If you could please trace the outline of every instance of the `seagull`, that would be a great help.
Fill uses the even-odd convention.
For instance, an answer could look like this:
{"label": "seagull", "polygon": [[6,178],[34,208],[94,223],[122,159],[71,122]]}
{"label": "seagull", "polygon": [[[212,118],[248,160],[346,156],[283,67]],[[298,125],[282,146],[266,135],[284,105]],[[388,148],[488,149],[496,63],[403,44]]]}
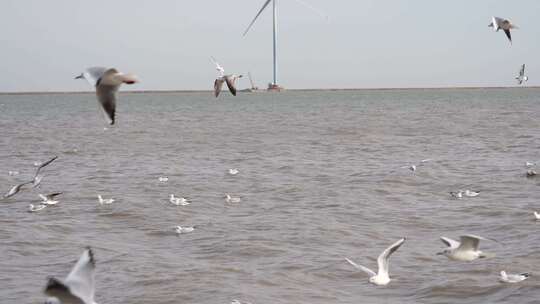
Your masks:
{"label": "seagull", "polygon": [[116,94],[122,84],[133,84],[139,82],[139,81],[134,75],[121,73],[114,68],[96,67],[91,67],[74,79],[86,79],[90,84],[96,88],[96,92],[97,98],[106,114],[110,125],[115,124]]}
{"label": "seagull", "polygon": [[427,162],[431,161],[431,159],[423,159],[425,160],[421,160],[420,163],[416,164],[409,165],[405,166],[400,167],[402,168],[406,168],[414,172],[416,171],[418,166],[422,166]]}
{"label": "seagull", "polygon": [[46,194],[48,195],[39,194],[39,197],[43,200],[42,204],[47,205],[55,205],[59,202],[54,200],[55,197],[62,194],[62,192],[54,192],[56,193]]}
{"label": "seagull", "polygon": [[36,162],[33,164],[37,167],[33,180],[33,188],[35,188],[39,186],[44,176],[45,175],[39,173],[42,169],[50,164],[58,158],[58,156],[54,156],[54,157],[45,162],[39,163],[40,162]]}
{"label": "seagull", "polygon": [[531,273],[511,274],[507,274],[504,270],[500,272],[500,275],[499,280],[504,283],[518,283],[527,279],[531,276]]}
{"label": "seagull", "polygon": [[526,175],[528,177],[533,177],[537,176],[537,172],[536,171],[531,169],[532,170],[527,170]]}
{"label": "seagull", "polygon": [[239,170],[235,168],[233,169],[229,169],[228,172],[230,175],[235,175],[239,173]]}
{"label": "seagull", "polygon": [[190,204],[190,201],[183,197],[181,197],[179,198],[174,196],[174,194],[171,194],[170,197],[169,201],[173,204],[177,206],[186,206]]}
{"label": "seagull", "polygon": [[475,191],[469,190],[468,189],[464,191],[463,194],[468,197],[475,197],[479,195],[480,193],[479,191]]}
{"label": "seagull", "polygon": [[166,182],[170,179],[169,178],[165,176],[166,177],[160,177],[157,179],[161,182]]}
{"label": "seagull", "polygon": [[450,195],[455,198],[460,199],[463,197],[463,191],[459,190],[461,191],[455,192],[450,192]]}
{"label": "seagull", "polygon": [[2,197],[4,198],[8,198],[13,196],[19,192],[21,190],[22,190],[25,185],[31,184],[34,182],[32,181],[28,181],[14,186]]}
{"label": "seagull", "polygon": [[97,304],[94,300],[95,286],[94,280],[95,265],[95,261],[92,249],[88,247],[83,253],[65,280],[60,280],[53,277],[49,278],[46,286],[44,292],[49,296],[57,298],[63,304],[71,303],[76,304]]}
{"label": "seagull", "polygon": [[406,238],[402,238],[383,251],[377,258],[378,270],[378,274],[368,268],[357,264],[350,259],[346,258],[347,261],[356,268],[365,272],[370,276],[369,281],[370,283],[381,286],[387,285],[391,280],[389,276],[389,259],[391,254],[393,253],[405,242]]}
{"label": "seagull", "polygon": [[534,214],[536,220],[540,220],[540,213],[539,213],[535,211]]}
{"label": "seagull", "polygon": [[29,212],[36,212],[42,210],[47,207],[47,205],[41,204],[40,204],[36,206],[32,204],[30,204],[29,207]]}
{"label": "seagull", "polygon": [[507,37],[511,44],[512,44],[512,39],[510,30],[513,29],[518,29],[518,27],[512,24],[509,20],[497,17],[492,17],[492,21],[488,26],[488,27],[492,27],[497,33],[500,29],[503,29]]}
{"label": "seagull", "polygon": [[226,199],[225,199],[227,203],[237,203],[241,202],[241,198],[239,197],[232,197],[228,194],[226,194]]}
{"label": "seagull", "polygon": [[229,90],[233,96],[237,96],[236,95],[237,90],[235,84],[236,80],[243,77],[243,75],[226,75],[225,76],[223,67],[212,57],[211,58],[211,59],[214,63],[216,65],[216,69],[219,73],[219,77],[215,79],[214,86],[214,94],[216,98],[218,97],[221,91],[224,82],[225,83],[226,83]]}
{"label": "seagull", "polygon": [[[519,70],[519,75],[514,78],[518,81],[518,85],[522,85],[522,83],[528,81],[528,77],[526,76],[525,75],[525,64],[522,64],[520,71]],[[527,162],[526,165],[528,167],[530,166],[528,165],[529,163],[531,167],[532,166],[535,164]]]}
{"label": "seagull", "polygon": [[536,165],[536,163],[531,162],[527,161],[526,163],[525,161],[525,167],[532,167]]}
{"label": "seagull", "polygon": [[103,199],[101,195],[98,195],[98,198],[100,205],[107,204],[112,204],[115,200],[111,198],[109,199]]}
{"label": "seagull", "polygon": [[194,231],[195,227],[195,226],[186,227],[176,226],[174,227],[177,234],[188,233]]}
{"label": "seagull", "polygon": [[482,251],[478,250],[480,240],[491,240],[482,237],[471,235],[460,236],[460,241],[456,241],[452,239],[442,236],[440,238],[442,242],[449,247],[441,252],[437,253],[437,255],[444,255],[451,260],[458,261],[471,261],[475,260],[479,258],[485,258],[489,256]]}

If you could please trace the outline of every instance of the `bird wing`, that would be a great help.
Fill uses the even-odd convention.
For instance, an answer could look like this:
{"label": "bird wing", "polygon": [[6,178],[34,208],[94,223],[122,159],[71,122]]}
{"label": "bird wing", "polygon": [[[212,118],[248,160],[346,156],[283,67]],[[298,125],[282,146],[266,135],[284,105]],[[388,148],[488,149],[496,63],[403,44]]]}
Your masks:
{"label": "bird wing", "polygon": [[525,64],[523,64],[520,70],[519,74],[522,78],[525,74]]}
{"label": "bird wing", "polygon": [[113,125],[115,122],[116,95],[120,85],[110,85],[102,83],[99,83],[96,90],[96,94],[98,99],[109,121],[109,124]]}
{"label": "bird wing", "polygon": [[377,260],[378,266],[378,270],[379,274],[383,273],[387,275],[388,275],[389,261],[389,257],[405,242],[405,238],[402,238],[384,250],[379,256]]}
{"label": "bird wing", "polygon": [[454,240],[443,236],[440,237],[440,238],[443,243],[452,249],[458,248],[460,246],[460,242]]}
{"label": "bird wing", "polygon": [[218,97],[220,93],[224,82],[223,78],[217,78],[214,83],[214,94],[216,98]]}
{"label": "bird wing", "polygon": [[508,29],[504,29],[504,31],[510,42],[512,43],[512,39],[510,30]]}
{"label": "bird wing", "polygon": [[267,0],[263,5],[262,7],[247,28],[243,35],[244,36],[246,35],[252,26],[255,22],[256,20],[262,12],[268,5],[271,1],[272,0]]}
{"label": "bird wing", "polygon": [[73,304],[86,304],[82,299],[71,293],[70,288],[59,280],[55,278],[49,278],[46,286],[44,292],[48,296],[56,298],[62,303]]}
{"label": "bird wing", "polygon": [[237,92],[235,85],[235,82],[237,77],[228,75],[224,77],[227,85],[229,89],[229,90],[233,96],[236,96],[236,92]]}
{"label": "bird wing", "polygon": [[465,236],[460,236],[460,244],[459,248],[465,250],[478,250],[480,240],[487,240],[485,238],[473,235],[463,235]]}
{"label": "bird wing", "polygon": [[86,69],[83,73],[84,78],[93,86],[95,87],[99,81],[108,69],[104,67],[91,67]]}
{"label": "bird wing", "polygon": [[94,280],[95,262],[93,253],[91,249],[87,248],[83,253],[65,280],[64,284],[69,287],[72,294],[82,299],[84,303],[94,303],[94,293],[95,289]]}
{"label": "bird wing", "polygon": [[34,176],[34,178],[38,175],[41,169],[47,166],[58,158],[58,156],[54,156],[54,157],[47,161],[43,163],[42,163],[37,167],[36,172]]}
{"label": "bird wing", "polygon": [[62,192],[56,192],[54,193],[53,193],[46,195],[46,199],[49,200],[55,199],[53,198],[55,197],[62,194]]}
{"label": "bird wing", "polygon": [[365,272],[366,273],[371,276],[375,276],[377,274],[368,268],[364,266],[357,264],[351,260],[347,258],[346,257],[346,261],[356,268],[360,270]]}

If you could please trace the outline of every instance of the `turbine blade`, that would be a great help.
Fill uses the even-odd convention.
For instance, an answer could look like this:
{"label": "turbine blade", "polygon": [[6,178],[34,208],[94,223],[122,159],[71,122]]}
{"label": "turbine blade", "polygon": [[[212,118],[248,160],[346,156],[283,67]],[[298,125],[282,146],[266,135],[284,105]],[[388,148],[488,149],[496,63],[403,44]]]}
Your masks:
{"label": "turbine blade", "polygon": [[262,7],[257,14],[248,27],[244,33],[243,36],[245,36],[248,32],[259,16],[272,0],[267,0],[263,5]]}
{"label": "turbine blade", "polygon": [[329,17],[323,12],[312,6],[306,2],[302,0],[294,0],[297,2],[312,10],[313,11],[321,17],[327,21],[328,21]]}

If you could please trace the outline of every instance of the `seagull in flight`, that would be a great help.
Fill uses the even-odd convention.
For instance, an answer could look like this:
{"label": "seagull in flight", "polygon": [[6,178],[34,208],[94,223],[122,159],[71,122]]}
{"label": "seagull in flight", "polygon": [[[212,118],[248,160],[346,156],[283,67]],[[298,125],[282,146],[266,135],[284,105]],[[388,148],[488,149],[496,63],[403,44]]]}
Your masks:
{"label": "seagull in flight", "polygon": [[492,17],[492,22],[487,27],[491,27],[497,32],[501,29],[504,31],[507,37],[511,44],[512,44],[511,29],[518,29],[518,27],[513,24],[507,19],[496,17]]}
{"label": "seagull in flight", "polygon": [[96,67],[90,67],[74,79],[86,79],[91,85],[95,87],[97,98],[103,109],[111,126],[115,123],[115,116],[117,92],[122,84],[133,84],[140,81],[132,74],[125,74],[120,72],[114,68]]}
{"label": "seagull in flight", "polygon": [[15,195],[21,191],[25,185],[31,184],[34,182],[32,181],[28,181],[14,186],[3,196],[4,199],[7,198],[11,197]]}
{"label": "seagull in flight", "polygon": [[58,158],[58,156],[54,156],[54,157],[44,162],[35,162],[34,164],[37,168],[32,182],[33,184],[33,188],[35,188],[39,186],[44,176],[43,174],[40,174],[40,171],[44,168],[50,164]]}
{"label": "seagull in flight", "polygon": [[224,82],[225,83],[226,83],[229,90],[233,96],[236,96],[237,89],[235,84],[236,80],[243,77],[243,75],[235,75],[233,74],[229,75],[225,75],[225,71],[221,65],[216,61],[214,57],[211,57],[211,59],[216,66],[216,70],[219,72],[219,76],[215,79],[214,86],[214,94],[216,98],[218,97],[221,91]]}
{"label": "seagull in flight", "polygon": [[398,250],[400,246],[407,240],[403,238],[393,244],[382,252],[377,259],[378,268],[378,272],[376,273],[370,269],[364,266],[357,264],[350,259],[346,258],[347,263],[348,262],[356,268],[367,273],[370,276],[369,281],[370,283],[381,286],[387,285],[391,280],[389,276],[389,259],[392,254],[393,253]]}
{"label": "seagull in flight", "polygon": [[53,199],[55,198],[55,197],[62,194],[62,192],[54,192],[56,193],[46,194],[48,195],[39,194],[39,197],[43,200],[41,204],[48,205],[55,205],[59,202]]}
{"label": "seagull in flight", "polygon": [[56,298],[63,304],[97,304],[94,300],[95,286],[95,261],[92,249],[88,247],[83,253],[65,280],[60,280],[53,277],[49,278],[44,291],[46,295]]}
{"label": "seagull in flight", "polygon": [[480,236],[470,235],[460,236],[460,241],[456,241],[452,239],[442,236],[440,238],[443,243],[449,247],[441,252],[437,253],[437,255],[444,255],[451,260],[458,261],[471,261],[475,260],[479,258],[486,258],[491,256],[483,252],[478,249],[480,240],[491,240]]}
{"label": "seagull in flight", "polygon": [[499,280],[504,283],[518,283],[523,281],[527,279],[531,276],[531,273],[511,274],[507,274],[504,270],[500,272],[500,275]]}
{"label": "seagull in flight", "polygon": [[[520,67],[519,75],[514,78],[518,81],[518,85],[522,85],[524,82],[528,81],[528,77],[526,76],[525,75],[525,64],[522,64],[521,69]],[[535,165],[534,163],[526,162],[526,165],[527,167]]]}

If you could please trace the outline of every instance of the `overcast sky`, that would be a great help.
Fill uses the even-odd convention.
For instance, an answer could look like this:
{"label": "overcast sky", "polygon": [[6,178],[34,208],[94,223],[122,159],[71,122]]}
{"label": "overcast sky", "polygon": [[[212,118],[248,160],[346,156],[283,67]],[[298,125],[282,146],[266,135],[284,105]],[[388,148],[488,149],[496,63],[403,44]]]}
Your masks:
{"label": "overcast sky", "polygon": [[[451,1],[413,0],[302,0],[328,14],[328,21],[295,0],[277,0],[279,24],[278,53],[278,83],[287,88],[350,88],[468,86],[506,86],[515,84],[514,77],[522,63],[526,63],[531,85],[540,85],[540,0],[455,0]],[[184,89],[211,89],[216,72],[208,57],[214,55],[229,73],[251,73],[259,87],[266,87],[272,76],[272,54],[271,9],[266,10],[245,38],[241,35],[265,0],[96,0],[90,1],[68,0],[1,0],[0,5],[0,91],[25,91],[90,90],[86,82],[72,80],[85,68],[91,66],[108,66],[137,74],[142,82],[130,88],[139,90]],[[511,47],[503,32],[495,33],[488,26],[492,15],[508,18],[521,28],[513,32],[514,43]],[[242,80],[240,86],[248,86],[248,80]]]}

